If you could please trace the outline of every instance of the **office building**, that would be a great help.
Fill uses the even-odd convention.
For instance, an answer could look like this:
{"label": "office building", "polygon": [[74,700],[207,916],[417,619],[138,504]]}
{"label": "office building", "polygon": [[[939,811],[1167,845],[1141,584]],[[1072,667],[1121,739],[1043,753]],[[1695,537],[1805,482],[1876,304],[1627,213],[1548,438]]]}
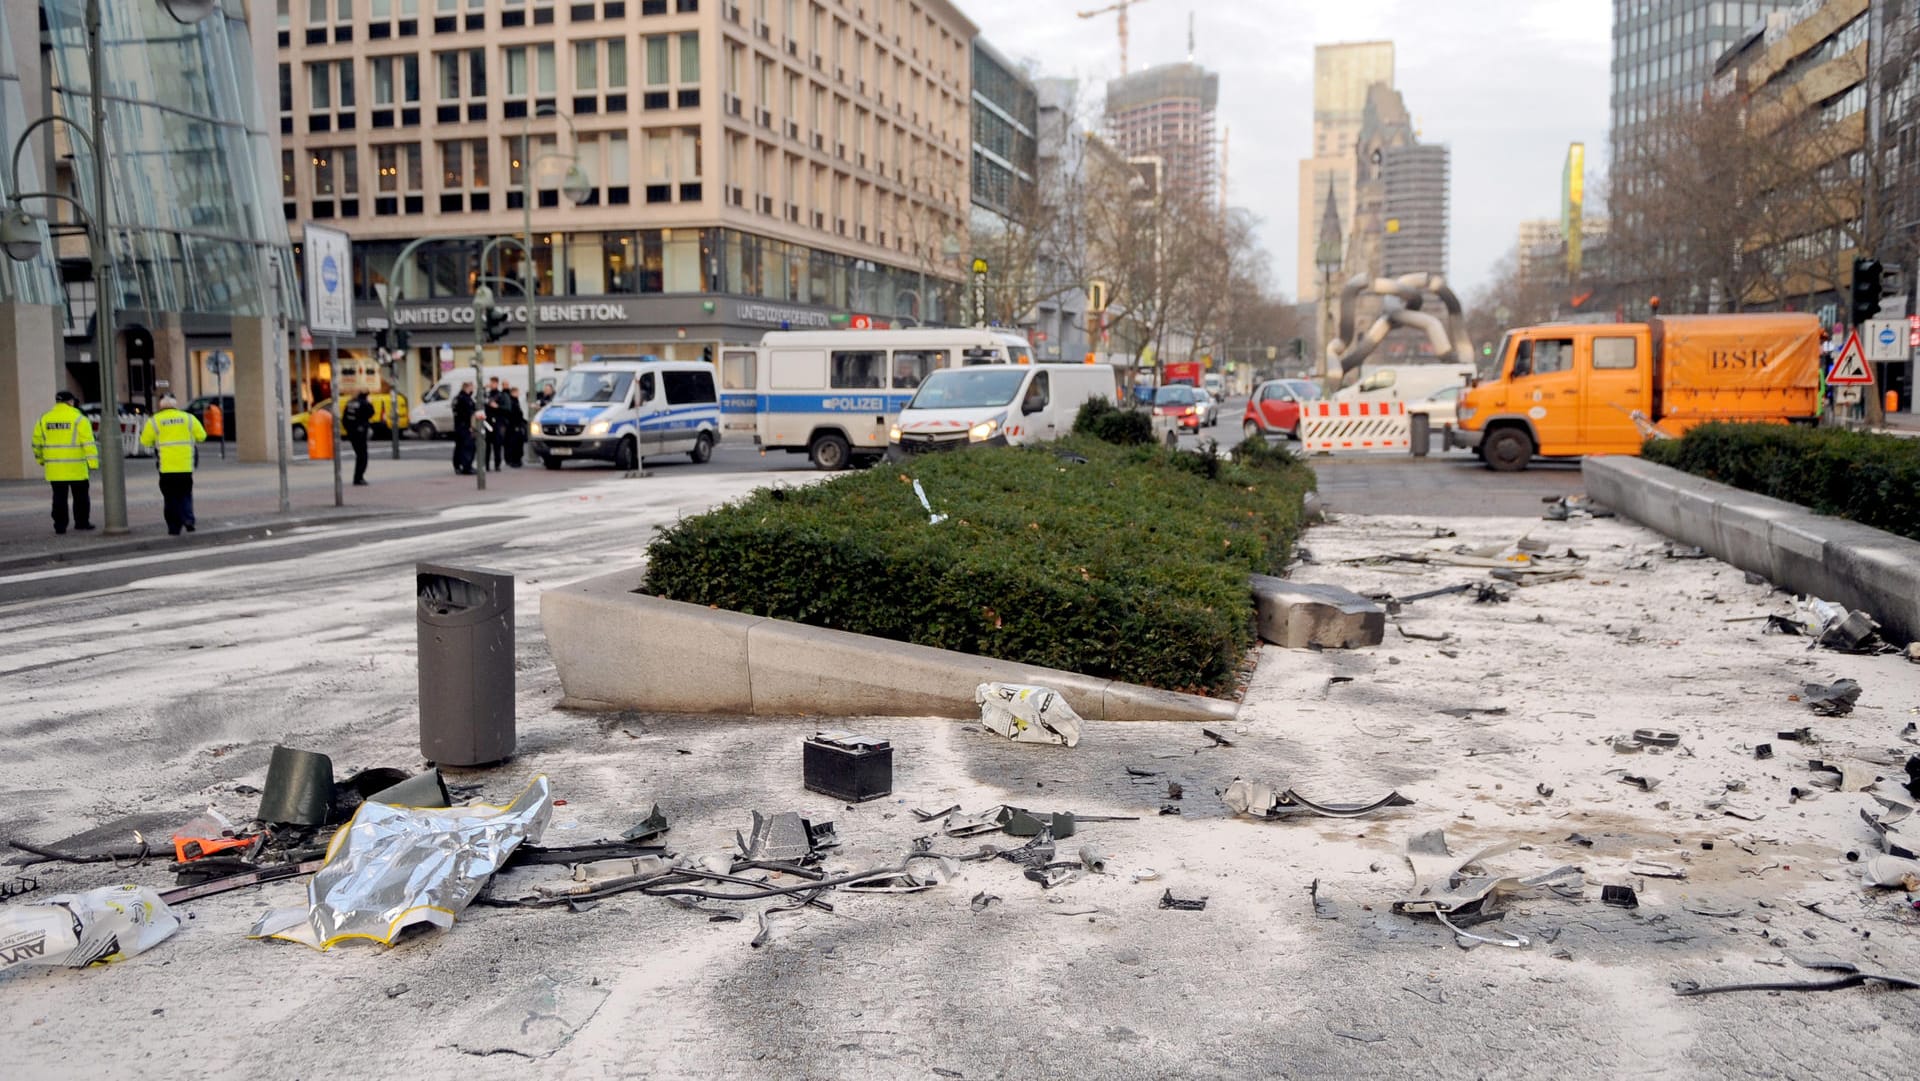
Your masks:
{"label": "office building", "polygon": [[1616,183],[1635,183],[1632,173],[1623,169],[1643,148],[1641,140],[1663,109],[1701,101],[1713,83],[1715,66],[1722,54],[1751,30],[1763,26],[1769,15],[1794,7],[1796,0],[1614,0],[1612,39],[1611,147]]}
{"label": "office building", "polygon": [[[1534,219],[1519,222],[1516,237],[1515,257],[1517,278],[1530,282],[1564,283],[1569,280],[1567,261],[1569,254],[1565,231],[1559,219]],[[1591,250],[1603,244],[1608,232],[1607,219],[1582,218],[1583,248]]]}
{"label": "office building", "polygon": [[1321,223],[1326,220],[1325,205],[1330,187],[1335,196],[1338,220],[1349,223],[1355,220],[1354,148],[1362,126],[1369,88],[1376,84],[1394,85],[1394,46],[1386,41],[1316,45],[1314,62],[1313,155],[1300,161],[1296,292],[1302,302],[1316,301],[1320,295],[1320,275],[1316,268],[1316,248]]}
{"label": "office building", "polygon": [[1445,275],[1448,265],[1449,148],[1443,145],[1417,144],[1384,149],[1381,160],[1381,183],[1384,190],[1384,233],[1381,266],[1384,276],[1395,277],[1416,272]]}
{"label": "office building", "polygon": [[1217,202],[1220,181],[1215,121],[1218,98],[1218,76],[1193,62],[1182,62],[1156,66],[1109,81],[1106,88],[1106,119],[1110,142],[1117,151],[1128,158],[1157,157],[1164,163],[1164,180],[1169,189],[1186,193],[1208,207]]}
{"label": "office building", "polygon": [[[719,346],[754,343],[767,330],[948,317],[959,270],[945,238],[965,235],[969,189],[973,25],[947,0],[497,0],[312,0],[281,16],[278,81],[284,217],[342,228],[355,237],[356,352],[373,344],[366,320],[381,318],[380,290],[399,296],[395,321],[411,331],[414,354],[399,377],[405,390],[433,377],[441,342],[468,354],[481,238],[522,235],[530,185],[540,362],[616,353],[718,359]],[[489,267],[510,315],[506,339],[486,349],[488,363],[525,362],[520,252],[504,243]],[[395,268],[402,247],[415,237],[440,238],[411,267]]]}
{"label": "office building", "polygon": [[971,98],[971,194],[973,206],[1004,217],[1031,214],[1036,172],[1038,113],[1036,85],[980,37],[972,42]]}
{"label": "office building", "polygon": [[[217,353],[232,359],[225,386],[241,400],[229,423],[244,459],[264,460],[268,454],[275,359],[272,309],[291,299],[285,228],[270,191],[275,137],[259,94],[258,64],[271,58],[272,27],[244,17],[250,6],[231,2],[196,24],[182,25],[156,0],[115,0],[102,4],[102,67],[113,79],[105,104],[110,224],[117,239],[113,283],[115,381],[121,401],[147,406],[167,392],[183,399],[214,390],[207,362]],[[22,209],[61,224],[35,259],[0,270],[0,476],[39,476],[29,448],[32,423],[63,388],[96,402],[104,384],[93,332],[98,303],[89,248],[70,206],[42,198],[26,198]],[[4,0],[0,22],[0,152],[10,152],[28,125],[49,114],[73,121],[40,126],[20,152],[19,194],[58,193],[93,211],[95,154],[87,138],[91,101],[83,4],[69,0]]]}

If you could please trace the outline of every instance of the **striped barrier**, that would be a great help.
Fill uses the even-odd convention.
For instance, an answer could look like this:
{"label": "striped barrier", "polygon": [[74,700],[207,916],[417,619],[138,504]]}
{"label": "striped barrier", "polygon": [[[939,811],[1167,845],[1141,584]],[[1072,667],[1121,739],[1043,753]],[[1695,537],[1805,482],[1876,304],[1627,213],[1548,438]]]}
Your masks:
{"label": "striped barrier", "polygon": [[1307,452],[1411,450],[1410,421],[1404,402],[1361,402],[1320,401],[1303,404],[1300,425],[1301,447]]}

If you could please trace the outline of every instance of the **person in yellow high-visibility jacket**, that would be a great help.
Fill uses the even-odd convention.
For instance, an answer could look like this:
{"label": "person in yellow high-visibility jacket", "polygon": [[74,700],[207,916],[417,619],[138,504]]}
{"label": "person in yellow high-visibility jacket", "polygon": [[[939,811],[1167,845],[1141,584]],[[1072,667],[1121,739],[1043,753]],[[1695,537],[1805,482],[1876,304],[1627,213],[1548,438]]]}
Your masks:
{"label": "person in yellow high-visibility jacket", "polygon": [[32,437],[34,455],[52,489],[52,517],[56,534],[66,534],[69,523],[69,499],[73,526],[83,532],[95,528],[90,519],[89,473],[99,468],[98,450],[92,424],[77,407],[79,399],[71,392],[62,390],[56,394],[56,404],[36,422]]}
{"label": "person in yellow high-visibility jacket", "polygon": [[146,422],[140,439],[143,446],[157,449],[160,488],[164,501],[164,516],[170,535],[196,531],[192,499],[193,473],[197,455],[197,445],[208,437],[199,419],[177,408],[177,401],[171,394],[160,398],[158,411]]}

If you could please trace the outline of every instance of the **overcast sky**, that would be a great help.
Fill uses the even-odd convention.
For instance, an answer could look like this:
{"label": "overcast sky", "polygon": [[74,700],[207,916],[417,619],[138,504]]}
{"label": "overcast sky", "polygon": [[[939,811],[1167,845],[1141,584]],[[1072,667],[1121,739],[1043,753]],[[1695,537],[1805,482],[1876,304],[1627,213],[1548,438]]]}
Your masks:
{"label": "overcast sky", "polygon": [[[1591,174],[1605,171],[1611,5],[1605,0],[1145,0],[1130,8],[1130,68],[1185,59],[1188,13],[1195,15],[1197,61],[1220,74],[1219,124],[1230,129],[1229,200],[1259,215],[1278,287],[1294,295],[1298,160],[1310,154],[1313,45],[1388,38],[1395,43],[1396,80],[1423,140],[1451,146],[1450,277],[1463,294],[1473,294],[1515,242],[1516,225],[1525,218],[1558,217],[1560,177],[1568,142],[1585,141]],[[1040,75],[1080,78],[1083,96],[1097,96],[1119,67],[1113,16],[1082,21],[1075,12],[1106,6],[1107,0],[956,0],[989,41],[1016,61],[1034,60]]]}

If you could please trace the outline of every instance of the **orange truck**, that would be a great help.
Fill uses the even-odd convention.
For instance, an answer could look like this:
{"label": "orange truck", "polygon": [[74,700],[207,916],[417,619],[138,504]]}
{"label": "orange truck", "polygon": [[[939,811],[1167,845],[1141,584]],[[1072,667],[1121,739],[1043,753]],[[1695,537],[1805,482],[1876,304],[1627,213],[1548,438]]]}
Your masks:
{"label": "orange truck", "polygon": [[1812,314],[1766,313],[1659,317],[1645,323],[1549,324],[1509,330],[1498,349],[1495,372],[1463,393],[1446,443],[1470,448],[1496,471],[1522,471],[1534,457],[1568,457],[1592,454],[1638,454],[1649,425],[1673,437],[1709,421],[1811,422],[1817,417],[1821,386],[1821,326]]}

